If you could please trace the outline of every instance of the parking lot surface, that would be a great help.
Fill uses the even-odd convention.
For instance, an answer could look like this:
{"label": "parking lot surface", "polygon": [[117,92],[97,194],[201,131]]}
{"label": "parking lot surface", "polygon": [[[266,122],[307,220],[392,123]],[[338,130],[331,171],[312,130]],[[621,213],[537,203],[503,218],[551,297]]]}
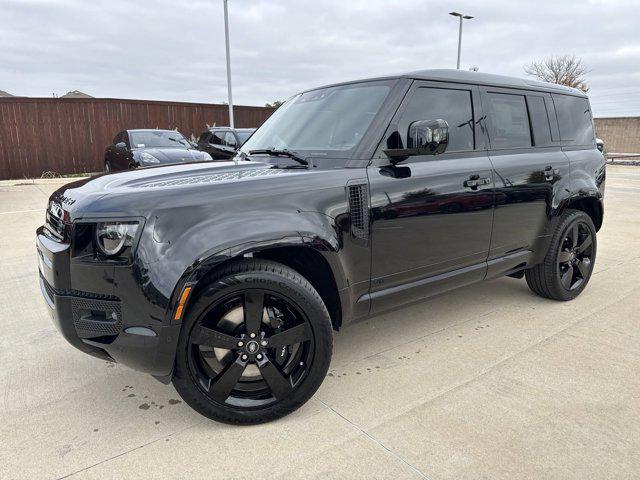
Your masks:
{"label": "parking lot surface", "polygon": [[519,478],[640,478],[640,218],[640,167],[608,167],[604,225],[598,236],[599,247],[594,275],[582,296],[572,302],[558,303],[533,296],[523,280],[504,278],[458,290],[412,307],[350,326],[335,334],[334,356],[328,377],[314,398],[294,414],[273,423],[250,427],[235,427],[211,422],[185,406],[173,388],[128,368],[89,357],[67,344],[52,325],[39,289],[33,231],[43,222],[46,200],[62,181],[0,181],[0,478],[272,478],[508,479]]}

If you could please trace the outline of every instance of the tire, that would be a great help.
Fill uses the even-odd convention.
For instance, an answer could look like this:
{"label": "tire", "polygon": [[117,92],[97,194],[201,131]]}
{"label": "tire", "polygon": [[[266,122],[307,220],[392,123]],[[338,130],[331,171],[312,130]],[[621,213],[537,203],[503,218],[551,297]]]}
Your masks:
{"label": "tire", "polygon": [[591,218],[584,212],[577,210],[567,210],[559,219],[547,252],[542,263],[526,271],[525,275],[528,286],[533,292],[542,297],[562,301],[567,301],[576,298],[584,289],[588,283],[595,264],[597,248],[596,229]]}
{"label": "tire", "polygon": [[229,424],[257,424],[283,417],[303,405],[316,391],[324,380],[330,364],[333,340],[330,316],[320,296],[307,280],[294,270],[276,262],[256,259],[244,259],[230,264],[214,274],[190,302],[178,342],[173,383],[180,396],[195,410],[210,419]]}

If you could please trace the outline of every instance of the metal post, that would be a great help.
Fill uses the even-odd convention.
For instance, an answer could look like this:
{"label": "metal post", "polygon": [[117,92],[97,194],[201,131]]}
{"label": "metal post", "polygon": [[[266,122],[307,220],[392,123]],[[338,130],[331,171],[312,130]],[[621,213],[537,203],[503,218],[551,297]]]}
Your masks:
{"label": "metal post", "polygon": [[450,15],[454,16],[459,18],[459,35],[458,42],[457,65],[457,69],[460,69],[461,51],[462,31],[463,19],[471,19],[475,17],[471,16],[465,15],[457,12],[451,12]]}
{"label": "metal post", "polygon": [[226,45],[226,63],[227,75],[228,97],[229,119],[229,127],[234,128],[233,106],[230,62],[229,32],[228,21],[228,0],[223,0],[224,6],[225,39]]}
{"label": "metal post", "polygon": [[461,15],[459,18],[459,37],[458,42],[457,63],[457,69],[460,69],[461,50],[462,30],[463,19]]}

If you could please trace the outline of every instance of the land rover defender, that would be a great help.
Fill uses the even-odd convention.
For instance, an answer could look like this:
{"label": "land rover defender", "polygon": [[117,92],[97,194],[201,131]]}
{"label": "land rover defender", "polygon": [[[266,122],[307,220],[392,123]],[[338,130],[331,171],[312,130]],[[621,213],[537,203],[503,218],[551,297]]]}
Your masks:
{"label": "land rover defender", "polygon": [[244,144],[232,161],[166,166],[103,175],[65,185],[51,196],[44,225],[36,231],[41,290],[59,331],[75,347],[99,358],[118,362],[172,384],[187,403],[203,415],[222,422],[246,424],[272,420],[295,410],[312,396],[326,376],[332,354],[332,334],[348,323],[407,305],[451,289],[500,276],[524,277],[533,293],[560,302],[573,299],[587,287],[596,259],[596,233],[602,225],[606,161],[596,146],[589,100],[581,91],[553,84],[465,71],[432,70],[338,84],[306,91],[290,98]]}

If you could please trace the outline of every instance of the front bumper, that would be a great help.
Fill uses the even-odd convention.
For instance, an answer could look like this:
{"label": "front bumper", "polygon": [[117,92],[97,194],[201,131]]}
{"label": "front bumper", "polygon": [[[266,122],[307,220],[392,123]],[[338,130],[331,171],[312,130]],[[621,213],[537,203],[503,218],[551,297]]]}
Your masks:
{"label": "front bumper", "polygon": [[[71,271],[70,245],[52,240],[45,233],[41,226],[36,233],[36,243],[40,275],[40,285],[43,296],[54,324],[68,342],[81,351],[104,360],[117,362],[128,366],[136,370],[148,373],[163,381],[168,381],[172,372],[175,354],[175,347],[180,330],[180,325],[145,324],[143,319],[136,319],[133,313],[139,311],[139,305],[130,309],[124,300],[115,295],[102,293],[93,293],[72,288]],[[104,274],[102,270],[96,270],[97,275]]]}

